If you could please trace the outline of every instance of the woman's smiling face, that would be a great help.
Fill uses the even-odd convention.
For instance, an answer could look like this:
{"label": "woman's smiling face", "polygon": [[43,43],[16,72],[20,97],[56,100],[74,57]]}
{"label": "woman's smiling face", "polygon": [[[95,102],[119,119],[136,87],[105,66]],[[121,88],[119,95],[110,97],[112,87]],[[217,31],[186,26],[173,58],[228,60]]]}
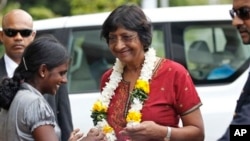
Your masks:
{"label": "woman's smiling face", "polygon": [[144,53],[143,46],[140,40],[137,32],[125,29],[126,28],[119,27],[116,31],[112,32],[109,33],[109,39],[108,37],[109,42],[108,44],[111,51],[113,55],[117,57],[120,60],[125,63],[132,62],[144,55]]}
{"label": "woman's smiling face", "polygon": [[67,72],[69,64],[69,62],[65,62],[65,63],[54,68],[48,71],[47,72],[44,77],[44,84],[41,90],[43,94],[44,93],[48,93],[54,95],[55,95],[61,84],[63,84],[67,83]]}

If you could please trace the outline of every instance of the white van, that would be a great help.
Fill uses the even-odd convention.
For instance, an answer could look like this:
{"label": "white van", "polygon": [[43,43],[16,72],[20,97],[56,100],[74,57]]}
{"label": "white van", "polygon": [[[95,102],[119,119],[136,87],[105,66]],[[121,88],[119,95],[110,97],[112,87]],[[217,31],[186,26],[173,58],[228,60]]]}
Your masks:
{"label": "white van", "polygon": [[[237,31],[231,24],[231,19],[229,15],[229,10],[233,7],[230,5],[215,5],[211,6],[197,6],[145,9],[145,13],[153,23],[153,39],[152,46],[156,49],[158,56],[165,57],[179,62],[189,70],[203,104],[201,108],[205,126],[205,141],[215,141],[224,133],[232,118],[234,113],[236,102],[240,94],[248,74],[250,48],[242,44],[241,39]],[[96,14],[91,14],[51,19],[36,21],[35,25],[38,35],[48,33],[55,35],[67,48],[72,56],[72,62],[68,74],[68,84],[74,127],[79,127],[86,133],[93,125],[92,120],[90,117],[92,105],[99,95],[99,84],[102,73],[112,66],[115,58],[111,54],[104,40],[100,40],[100,28],[109,13],[100,13]]]}

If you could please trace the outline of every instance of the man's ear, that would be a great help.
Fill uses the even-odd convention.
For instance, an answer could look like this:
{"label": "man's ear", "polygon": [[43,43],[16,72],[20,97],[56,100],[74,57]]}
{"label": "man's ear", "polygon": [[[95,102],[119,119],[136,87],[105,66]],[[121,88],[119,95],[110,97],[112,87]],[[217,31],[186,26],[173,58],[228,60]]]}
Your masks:
{"label": "man's ear", "polygon": [[32,31],[31,36],[32,41],[35,39],[36,35],[36,31],[34,31],[36,30]]}
{"label": "man's ear", "polygon": [[46,77],[48,70],[46,64],[41,64],[39,68],[38,75],[39,73],[39,76],[43,78]]}

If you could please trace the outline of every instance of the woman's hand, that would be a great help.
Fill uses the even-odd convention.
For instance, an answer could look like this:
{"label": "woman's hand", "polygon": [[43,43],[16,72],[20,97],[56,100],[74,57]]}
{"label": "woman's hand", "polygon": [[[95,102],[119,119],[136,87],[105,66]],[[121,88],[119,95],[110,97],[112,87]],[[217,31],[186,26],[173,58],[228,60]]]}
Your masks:
{"label": "woman's hand", "polygon": [[131,141],[146,141],[152,139],[163,140],[164,138],[165,132],[166,134],[166,129],[162,126],[159,125],[152,121],[143,121],[143,122],[137,125],[129,127],[125,127],[120,133],[121,134],[129,137]]}

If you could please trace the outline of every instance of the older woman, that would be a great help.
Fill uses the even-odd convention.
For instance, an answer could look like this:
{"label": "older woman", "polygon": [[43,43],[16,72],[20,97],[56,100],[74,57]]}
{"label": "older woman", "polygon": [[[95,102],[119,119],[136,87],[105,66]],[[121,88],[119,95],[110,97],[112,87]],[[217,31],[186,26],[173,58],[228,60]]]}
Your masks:
{"label": "older woman", "polygon": [[[166,140],[177,141],[200,141],[204,140],[204,128],[202,116],[199,108],[202,104],[187,70],[182,66],[176,62],[165,58],[161,58],[157,57],[154,49],[150,47],[152,38],[151,28],[151,24],[147,19],[140,7],[133,5],[122,5],[114,10],[108,17],[103,24],[102,29],[101,36],[105,38],[111,52],[117,58],[115,64],[112,69],[103,74],[101,82],[101,94],[99,99],[94,103],[92,117],[96,126],[104,131],[109,140],[125,141],[129,140],[136,141],[162,141]],[[180,118],[183,126],[178,127]]]}

